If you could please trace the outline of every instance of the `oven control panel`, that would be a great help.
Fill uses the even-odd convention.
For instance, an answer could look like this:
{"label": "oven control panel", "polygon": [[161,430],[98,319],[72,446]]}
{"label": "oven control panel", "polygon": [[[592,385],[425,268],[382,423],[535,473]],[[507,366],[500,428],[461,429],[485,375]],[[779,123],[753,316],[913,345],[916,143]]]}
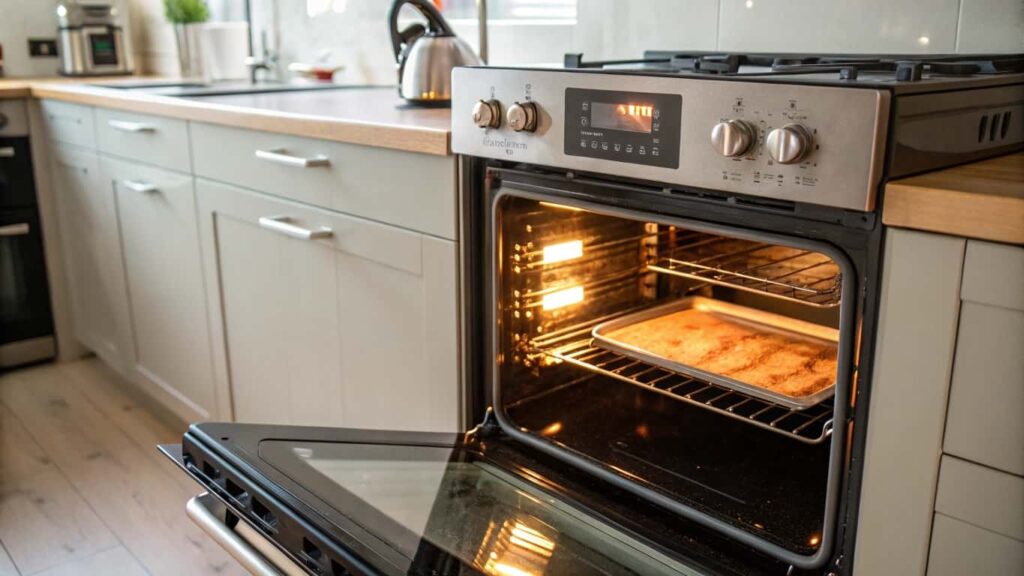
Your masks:
{"label": "oven control panel", "polygon": [[569,87],[565,92],[565,109],[567,117],[565,124],[564,151],[566,155],[612,160],[637,164],[678,169],[682,100],[680,95],[578,89]]}
{"label": "oven control panel", "polygon": [[873,211],[883,172],[890,94],[883,90],[748,80],[621,74],[606,72],[472,67],[453,70],[452,150],[459,154],[663,183],[666,188],[694,188],[860,211]]}

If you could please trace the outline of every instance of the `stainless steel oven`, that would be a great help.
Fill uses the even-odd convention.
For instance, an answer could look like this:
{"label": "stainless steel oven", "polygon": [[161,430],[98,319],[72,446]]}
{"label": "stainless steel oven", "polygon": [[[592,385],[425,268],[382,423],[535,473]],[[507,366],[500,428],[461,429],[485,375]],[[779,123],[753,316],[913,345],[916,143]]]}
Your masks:
{"label": "stainless steel oven", "polygon": [[55,353],[52,316],[40,221],[38,212],[29,138],[27,134],[27,116],[20,102],[0,107],[0,369],[42,360],[53,357]]}
{"label": "stainless steel oven", "polygon": [[[842,82],[814,77],[824,69],[850,77],[849,66],[816,65],[809,71],[704,74],[734,63],[729,58],[679,57],[691,72],[653,69],[540,70],[473,68],[454,71],[453,148],[461,157],[463,344],[466,409],[474,428],[461,435],[210,423],[192,426],[180,445],[161,448],[225,507],[224,522],[245,530],[209,530],[241,559],[258,555],[253,541],[287,556],[287,570],[318,574],[851,574],[872,361],[882,227],[877,209],[888,166],[932,165],[938,153],[912,134],[932,119],[974,114],[971,101],[1008,106],[1005,87],[1021,85],[1020,74],[972,77],[966,86],[986,92],[957,94],[955,82],[923,75],[942,96],[904,122],[906,91],[920,98],[928,89],[914,80]],[[1014,126],[1011,141],[942,145],[947,163],[1018,147],[1024,137]],[[895,156],[892,133],[914,152]],[[265,573],[261,563],[245,561],[254,572]]]}

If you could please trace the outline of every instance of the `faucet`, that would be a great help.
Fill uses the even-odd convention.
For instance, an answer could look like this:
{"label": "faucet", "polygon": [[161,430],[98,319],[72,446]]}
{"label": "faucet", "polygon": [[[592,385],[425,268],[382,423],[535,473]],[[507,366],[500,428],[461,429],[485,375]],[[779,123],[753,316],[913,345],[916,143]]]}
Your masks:
{"label": "faucet", "polygon": [[[257,83],[260,69],[271,72],[278,59],[277,55],[268,48],[268,39],[266,30],[262,30],[261,35],[262,55],[258,58],[254,56],[250,56],[246,58],[245,63],[250,72],[250,81],[253,85]],[[250,52],[254,51],[251,46]]]}

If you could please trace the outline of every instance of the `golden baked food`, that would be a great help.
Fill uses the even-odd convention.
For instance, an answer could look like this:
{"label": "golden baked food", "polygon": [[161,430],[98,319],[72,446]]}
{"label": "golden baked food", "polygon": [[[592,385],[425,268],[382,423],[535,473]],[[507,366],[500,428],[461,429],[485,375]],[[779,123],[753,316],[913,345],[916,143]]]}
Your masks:
{"label": "golden baked food", "polygon": [[640,322],[608,332],[605,337],[677,363],[689,366],[794,398],[807,397],[833,385],[836,379],[837,351],[835,342],[797,337],[752,323],[744,322],[714,312],[695,309],[687,309]]}

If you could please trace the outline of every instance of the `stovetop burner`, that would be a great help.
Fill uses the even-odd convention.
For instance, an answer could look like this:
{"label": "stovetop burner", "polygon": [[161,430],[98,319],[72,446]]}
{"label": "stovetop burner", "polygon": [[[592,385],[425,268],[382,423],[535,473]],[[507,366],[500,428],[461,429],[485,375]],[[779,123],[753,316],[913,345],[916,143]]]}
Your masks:
{"label": "stovetop burner", "polygon": [[849,55],[748,54],[697,52],[647,51],[641,59],[609,61],[584,61],[582,53],[566,54],[564,64],[566,68],[608,70],[669,74],[747,76],[768,76],[822,74],[836,74],[839,80],[850,81],[859,79],[861,73],[870,73],[875,81],[917,82],[926,77],[940,76],[956,78],[1024,72],[1024,55],[971,55],[967,56],[933,55],[894,56],[886,55]]}

